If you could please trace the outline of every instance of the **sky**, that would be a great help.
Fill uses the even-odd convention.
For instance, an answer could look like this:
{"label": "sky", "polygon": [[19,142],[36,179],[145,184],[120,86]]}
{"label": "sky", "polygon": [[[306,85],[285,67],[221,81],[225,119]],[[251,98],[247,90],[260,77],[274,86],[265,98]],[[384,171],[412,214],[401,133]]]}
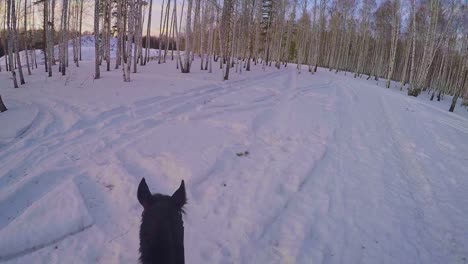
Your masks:
{"label": "sky", "polygon": [[[87,31],[92,32],[94,31],[94,10],[95,0],[84,0],[83,19],[83,32]],[[157,0],[153,0],[152,15],[152,20],[151,35],[155,35],[159,34],[161,11],[161,5],[163,0]],[[35,28],[42,28],[42,7],[37,7],[35,11],[36,12],[35,19]],[[60,23],[60,19],[61,1],[57,0],[57,4],[55,18],[56,23]],[[177,0],[178,6],[177,10],[178,12],[178,23],[180,20],[180,13],[182,6],[182,0]],[[144,31],[146,34],[146,25],[148,17],[148,6],[145,12]],[[173,4],[174,0],[172,0],[171,5]],[[163,1],[167,4],[167,0]],[[185,27],[182,25],[182,29]]]}
{"label": "sky", "polygon": [[[85,5],[83,17],[83,31],[87,30],[88,31],[93,31],[94,23],[94,7],[95,1],[89,0],[85,0]],[[164,0],[153,0],[152,13],[152,20],[151,35],[158,34],[159,32],[161,12],[161,5]],[[178,0],[178,13],[180,14],[182,4],[182,0]],[[149,7],[148,5],[145,16],[145,30],[148,17],[147,11]],[[178,20],[180,19],[180,15],[178,15]],[[165,0],[165,4],[167,1]]]}

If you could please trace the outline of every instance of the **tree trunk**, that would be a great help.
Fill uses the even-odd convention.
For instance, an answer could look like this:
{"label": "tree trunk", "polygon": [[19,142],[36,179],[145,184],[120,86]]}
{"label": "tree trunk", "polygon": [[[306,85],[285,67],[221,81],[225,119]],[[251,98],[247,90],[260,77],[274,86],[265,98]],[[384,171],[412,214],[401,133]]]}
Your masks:
{"label": "tree trunk", "polygon": [[5,105],[2,99],[2,98],[0,94],[0,112],[4,112],[8,110]]}
{"label": "tree trunk", "polygon": [[27,0],[24,0],[24,32],[23,41],[25,48],[25,53],[28,75],[31,75],[31,69],[29,61],[28,50],[29,50],[28,48],[27,29],[27,8]]}
{"label": "tree trunk", "polygon": [[190,71],[191,59],[190,61],[191,49],[191,39],[190,41],[191,33],[191,17],[193,0],[188,0],[187,13],[186,25],[185,32],[185,42],[184,67],[182,68],[182,72],[185,73],[189,73]]}
{"label": "tree trunk", "polygon": [[161,62],[161,54],[162,56],[161,49],[162,51],[161,47],[162,45],[161,41],[163,34],[162,36],[163,26],[163,17],[164,3],[165,1],[163,0],[162,4],[161,5],[160,23],[160,28],[158,42],[158,47],[159,51],[158,58],[158,64],[162,63]]}
{"label": "tree trunk", "polygon": [[99,0],[95,0],[94,20],[94,26],[95,46],[95,74],[94,78],[99,80],[100,76],[99,59],[100,54],[99,35]]}
{"label": "tree trunk", "polygon": [[66,75],[66,55],[68,52],[68,43],[67,28],[68,28],[67,24],[68,18],[67,20],[68,10],[68,0],[63,0],[62,13],[61,34],[62,34],[61,39],[62,39],[60,47],[61,49],[60,66],[62,75]]}
{"label": "tree trunk", "polygon": [[165,64],[166,60],[166,57],[168,52],[169,40],[169,21],[171,16],[170,15],[170,8],[171,2],[172,1],[168,0],[167,5],[167,10],[165,18],[164,27],[165,27],[164,32],[164,44],[165,44],[163,57],[163,61]]}
{"label": "tree trunk", "polygon": [[[177,26],[177,0],[174,0],[174,21],[175,37],[177,52],[177,64],[176,62],[177,67],[179,67],[178,65],[180,64],[182,68],[182,63],[181,59],[179,37],[179,29]],[[182,11],[181,13],[183,13]]]}
{"label": "tree trunk", "polygon": [[[410,77],[410,88],[408,91],[408,95],[414,95],[415,91],[415,69],[416,43],[416,0],[413,0],[412,5],[412,9],[413,17],[412,15],[413,20],[412,27],[412,41],[413,39],[412,46],[412,56],[411,60]],[[417,96],[417,92],[415,96]]]}
{"label": "tree trunk", "polygon": [[14,86],[14,88],[18,88],[18,86],[15,69],[13,65],[13,37],[11,37],[12,33],[11,26],[11,20],[12,14],[11,16],[12,1],[15,1],[13,0],[7,0],[7,36],[6,36],[8,43],[8,54],[9,68],[12,74],[12,78]]}
{"label": "tree trunk", "polygon": [[51,51],[51,54],[50,52],[52,65],[56,65],[55,58],[54,47],[55,41],[54,43],[55,35],[55,14],[56,0],[52,0],[51,2],[51,6],[49,10],[51,15],[50,18],[51,18],[49,22],[50,28],[51,44],[52,53]]}
{"label": "tree trunk", "polygon": [[226,68],[224,76],[224,80],[228,80],[229,78],[230,63],[231,55],[231,17],[233,9],[233,0],[225,0],[224,3],[222,17],[222,27],[221,25],[224,48],[224,50],[223,55],[226,60]]}
{"label": "tree trunk", "polygon": [[408,66],[411,49],[412,45],[411,43],[411,39],[409,39],[407,44],[405,57],[404,61],[402,79],[401,77],[400,91],[402,90],[404,85],[405,85],[407,77]]}
{"label": "tree trunk", "polygon": [[30,13],[32,13],[32,18],[30,21],[30,26],[31,30],[29,32],[30,36],[30,40],[31,40],[30,44],[32,48],[31,57],[31,62],[33,66],[37,69],[36,51],[35,50],[35,33],[33,24],[35,20],[36,22],[35,16],[35,12],[32,4],[30,4]]}
{"label": "tree trunk", "polygon": [[126,81],[130,83],[130,72],[132,60],[132,41],[134,40],[135,20],[135,0],[129,0],[128,3],[129,10],[128,11],[128,27],[127,46],[126,55],[127,59],[126,64],[124,67],[126,67],[126,77],[127,77]]}
{"label": "tree trunk", "polygon": [[106,65],[106,71],[110,71],[111,58],[110,51],[111,31],[111,12],[112,6],[111,0],[105,0],[105,15],[104,13],[105,19],[105,28],[104,32],[106,41],[105,49]]}
{"label": "tree trunk", "polygon": [[45,72],[48,72],[48,55],[47,57],[48,51],[48,43],[47,39],[48,35],[47,36],[48,26],[48,0],[44,0],[43,3],[43,42],[44,46],[43,50],[45,67]]}
{"label": "tree trunk", "polygon": [[142,25],[141,16],[142,0],[136,0],[133,14],[134,14],[134,28],[135,26],[134,33],[134,48],[133,53],[134,51],[134,56],[133,73],[137,72],[138,61],[139,57],[139,51],[141,43],[141,30],[140,30]]}
{"label": "tree trunk", "polygon": [[120,0],[119,3],[119,7],[121,11],[121,19],[120,17],[118,28],[119,28],[120,48],[120,53],[121,57],[120,61],[122,66],[123,80],[125,82],[129,81],[129,73],[127,73],[128,54],[127,50],[126,45],[130,40],[126,38],[127,36],[127,32],[126,28],[128,17],[128,7],[127,0]]}
{"label": "tree trunk", "polygon": [[388,71],[386,87],[390,89],[391,79],[393,76],[393,71],[394,73],[396,55],[398,42],[398,38],[400,25],[400,13],[399,11],[400,7],[399,0],[395,0],[395,9],[393,17],[393,26],[391,43],[390,54],[389,70]]}
{"label": "tree trunk", "polygon": [[80,0],[80,7],[79,24],[79,42],[78,42],[79,58],[80,62],[82,59],[81,42],[83,41],[81,40],[82,34],[82,22],[83,8],[84,0]]}
{"label": "tree trunk", "polygon": [[147,3],[140,0],[139,3],[138,19],[139,23],[138,34],[138,57],[139,58],[136,60],[140,62],[140,66],[142,66],[146,63],[144,63],[143,52],[143,28],[144,20],[143,7],[143,3]]}
{"label": "tree trunk", "polygon": [[116,56],[115,69],[118,69],[121,64],[122,53],[123,51],[122,52],[123,30],[122,26],[123,14],[122,2],[121,0],[117,0],[117,17],[116,21],[117,27],[117,45]]}
{"label": "tree trunk", "polygon": [[22,67],[21,60],[18,37],[18,32],[16,23],[17,21],[16,10],[15,5],[16,7],[15,0],[11,1],[11,10],[13,34],[13,48],[16,55],[16,61],[20,78],[20,84],[25,84],[25,82]]}
{"label": "tree trunk", "polygon": [[212,73],[212,61],[214,58],[214,43],[215,39],[214,34],[214,7],[212,6],[210,6],[209,17],[210,17],[209,21],[209,25],[208,50],[207,62],[209,62],[209,67],[208,72],[211,73]]}
{"label": "tree trunk", "polygon": [[150,47],[150,43],[151,35],[150,35],[152,12],[152,6],[153,0],[148,0],[150,1],[149,5],[148,20],[147,27],[146,42],[145,59],[144,57],[145,65],[148,61],[149,63]]}
{"label": "tree trunk", "polygon": [[43,1],[47,2],[45,7],[44,7],[46,11],[45,12],[47,18],[46,29],[46,33],[47,37],[46,38],[47,53],[48,77],[52,77],[52,68],[54,55],[52,54],[54,53],[53,38],[51,34],[51,27],[52,23],[49,20],[49,0],[45,0]]}

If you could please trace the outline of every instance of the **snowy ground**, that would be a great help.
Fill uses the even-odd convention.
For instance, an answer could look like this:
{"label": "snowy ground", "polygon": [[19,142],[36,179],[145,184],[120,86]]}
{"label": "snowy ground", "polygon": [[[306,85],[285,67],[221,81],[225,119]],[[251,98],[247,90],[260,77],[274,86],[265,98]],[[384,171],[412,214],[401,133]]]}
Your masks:
{"label": "snowy ground", "polygon": [[[466,110],[457,106],[455,114],[447,112],[449,101],[431,102],[424,98],[411,98],[396,89],[386,89],[374,82],[333,73],[321,68],[317,75],[297,74],[293,67],[279,70],[255,66],[252,72],[232,73],[230,82],[221,82],[220,70],[212,74],[200,71],[197,59],[190,74],[180,74],[173,62],[159,65],[154,61],[132,76],[132,82],[123,84],[121,69],[102,73],[102,80],[93,80],[93,62],[82,62],[79,68],[70,66],[67,76],[45,77],[42,67],[27,77],[27,84],[18,89],[11,88],[10,75],[0,72],[0,93],[10,110],[0,115],[0,263],[136,263],[138,256],[138,232],[142,208],[136,198],[137,183],[145,176],[152,191],[171,194],[185,178],[189,201],[185,215],[186,263],[468,263],[468,115]],[[236,155],[247,150],[249,155]]]}

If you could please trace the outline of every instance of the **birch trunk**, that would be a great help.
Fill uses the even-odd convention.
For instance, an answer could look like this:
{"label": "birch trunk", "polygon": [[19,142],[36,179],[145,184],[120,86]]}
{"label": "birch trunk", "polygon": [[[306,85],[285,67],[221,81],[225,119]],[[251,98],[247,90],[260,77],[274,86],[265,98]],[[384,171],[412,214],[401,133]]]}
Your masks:
{"label": "birch trunk", "polygon": [[66,74],[66,55],[68,52],[67,24],[68,6],[68,0],[63,0],[62,15],[62,23],[61,32],[62,34],[61,39],[62,37],[61,46],[61,53],[60,64],[62,76]]}
{"label": "birch trunk", "polygon": [[27,0],[24,0],[24,34],[23,41],[25,48],[25,53],[28,75],[31,75],[31,69],[29,61],[28,51],[29,51],[28,47],[27,30],[27,9]]}
{"label": "birch trunk", "polygon": [[164,44],[165,44],[163,57],[163,61],[165,64],[166,60],[166,57],[168,52],[169,40],[169,21],[171,16],[170,15],[170,7],[171,3],[170,0],[168,0],[167,5],[167,10],[164,25],[165,29],[164,30]]}
{"label": "birch trunk", "polygon": [[121,64],[122,60],[122,52],[123,54],[122,48],[123,34],[124,36],[122,24],[123,16],[122,0],[117,0],[117,16],[116,20],[117,30],[117,45],[116,56],[115,69],[118,69]]}
{"label": "birch trunk", "polygon": [[224,37],[223,42],[225,48],[224,49],[223,56],[225,57],[226,61],[226,68],[223,80],[228,80],[229,78],[230,61],[231,45],[231,16],[233,9],[233,0],[225,0],[223,8],[222,21],[222,36]]}
{"label": "birch trunk", "polygon": [[95,0],[94,20],[94,27],[95,47],[95,74],[94,79],[99,79],[100,77],[99,58],[100,54],[99,35],[99,0]]}
{"label": "birch trunk", "polygon": [[9,68],[12,74],[12,78],[14,86],[14,88],[18,88],[19,87],[17,82],[16,73],[13,63],[13,41],[12,32],[11,19],[12,15],[11,13],[12,5],[12,1],[15,1],[13,0],[7,0],[7,27],[6,36],[8,44],[7,43],[8,47],[7,50],[8,54]]}
{"label": "birch trunk", "polygon": [[415,75],[415,67],[416,45],[416,0],[413,0],[412,5],[412,9],[413,17],[412,15],[413,20],[412,25],[412,56],[411,60],[410,77],[410,88],[408,91],[408,95],[411,95],[411,90],[416,88],[415,85],[415,79],[414,81]]}
{"label": "birch trunk", "polygon": [[82,59],[81,42],[82,32],[82,22],[83,10],[84,0],[79,0],[80,2],[80,7],[79,24],[79,41],[78,43],[79,57],[80,62]]}
{"label": "birch trunk", "polygon": [[193,0],[188,0],[187,3],[188,3],[187,8],[186,28],[185,29],[185,48],[184,61],[184,65],[181,69],[183,73],[189,73],[190,71],[191,59],[190,61],[191,49],[191,39],[190,41],[191,33],[191,22],[192,4]]}
{"label": "birch trunk", "polygon": [[105,0],[105,9],[104,13],[105,19],[105,28],[104,32],[105,44],[105,49],[106,67],[106,71],[110,71],[111,58],[110,51],[111,31],[111,0]]}
{"label": "birch trunk", "polygon": [[147,62],[149,62],[149,57],[151,34],[151,26],[152,12],[152,8],[153,0],[148,0],[150,1],[149,5],[148,20],[147,26],[146,41],[145,60],[144,59],[146,65]]}
{"label": "birch trunk", "polygon": [[12,0],[11,5],[12,26],[13,32],[12,36],[13,40],[13,48],[16,55],[16,61],[20,78],[20,84],[25,84],[25,82],[22,68],[20,52],[19,48],[18,33],[16,22],[17,22],[16,10],[15,5],[16,7],[15,0]]}
{"label": "birch trunk", "polygon": [[158,43],[159,54],[158,57],[158,64],[162,63],[161,62],[161,54],[162,56],[161,49],[161,44],[162,36],[163,26],[162,21],[163,23],[163,17],[164,3],[165,1],[163,0],[162,5],[161,3],[161,8],[160,25],[160,29]]}
{"label": "birch trunk", "polygon": [[403,72],[402,77],[400,83],[400,91],[401,91],[406,83],[408,68],[409,59],[412,46],[411,39],[409,37],[406,49],[405,59],[403,67]]}
{"label": "birch trunk", "polygon": [[51,0],[51,6],[49,10],[51,14],[49,23],[50,25],[50,31],[49,29],[50,34],[51,48],[51,54],[50,52],[51,57],[51,61],[53,65],[56,65],[54,49],[54,47],[55,41],[54,43],[55,37],[55,14],[56,0]]}
{"label": "birch trunk", "polygon": [[399,0],[395,0],[395,7],[393,18],[393,26],[391,43],[390,54],[389,70],[388,71],[386,87],[390,89],[391,80],[394,71],[396,55],[398,42],[398,38],[400,25],[400,5]]}
{"label": "birch trunk", "polygon": [[128,31],[127,47],[126,56],[127,54],[126,75],[127,79],[125,80],[130,83],[130,73],[132,58],[132,49],[133,47],[132,42],[134,39],[134,33],[135,27],[134,29],[135,21],[135,0],[129,0],[128,3],[129,10],[128,11],[128,28],[127,33]]}

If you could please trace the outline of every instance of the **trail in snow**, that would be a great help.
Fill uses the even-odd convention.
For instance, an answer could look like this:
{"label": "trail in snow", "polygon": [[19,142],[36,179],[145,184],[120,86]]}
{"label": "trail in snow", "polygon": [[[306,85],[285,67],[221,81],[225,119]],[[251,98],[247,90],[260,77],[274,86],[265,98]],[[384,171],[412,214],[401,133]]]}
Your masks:
{"label": "trail in snow", "polygon": [[[93,63],[85,62],[78,68],[70,67],[69,76],[48,78],[35,73],[26,89],[7,89],[8,75],[0,73],[0,90],[11,110],[0,115],[0,122],[8,122],[9,133],[2,133],[0,148],[0,262],[13,263],[37,262],[60,263],[66,260],[76,263],[134,263],[138,257],[138,231],[141,209],[136,199],[136,187],[142,176],[158,192],[171,193],[181,179],[186,179],[189,202],[185,218],[186,258],[188,263],[465,263],[468,256],[468,162],[468,118],[462,114],[448,114],[432,104],[377,86],[373,83],[320,70],[316,75],[298,74],[293,68],[261,70],[259,65],[251,72],[233,73],[231,81],[221,83],[219,70],[210,75],[196,70],[187,76],[176,72],[172,63],[143,67],[131,83],[121,83],[121,71],[104,72],[102,80],[95,81],[85,73],[92,72]],[[249,155],[238,156],[241,151]]]}

